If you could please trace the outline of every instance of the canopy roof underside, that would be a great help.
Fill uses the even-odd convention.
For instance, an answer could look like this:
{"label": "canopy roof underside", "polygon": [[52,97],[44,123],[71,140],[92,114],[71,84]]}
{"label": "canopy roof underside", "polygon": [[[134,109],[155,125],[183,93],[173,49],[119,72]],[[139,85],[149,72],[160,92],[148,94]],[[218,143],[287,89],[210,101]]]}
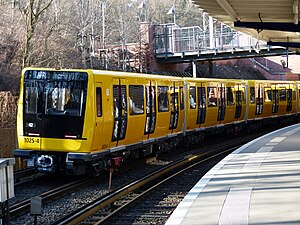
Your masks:
{"label": "canopy roof underside", "polygon": [[[193,0],[192,2],[197,5],[203,10],[218,20],[243,33],[251,35],[265,41],[280,42],[296,42],[300,43],[300,23],[298,26],[299,18],[299,0]],[[238,25],[237,21],[241,22]],[[268,24],[267,28],[264,26]]]}

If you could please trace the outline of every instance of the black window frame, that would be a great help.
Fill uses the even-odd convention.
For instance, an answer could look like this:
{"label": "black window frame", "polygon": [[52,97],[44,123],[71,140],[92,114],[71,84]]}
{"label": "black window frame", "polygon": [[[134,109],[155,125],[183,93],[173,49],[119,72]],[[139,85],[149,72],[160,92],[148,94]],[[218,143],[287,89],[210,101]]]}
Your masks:
{"label": "black window frame", "polygon": [[102,88],[100,87],[96,87],[96,111],[97,117],[102,117],[103,115],[102,100]]}
{"label": "black window frame", "polygon": [[235,105],[234,92],[234,87],[226,87],[226,102],[227,106],[231,106]]}
{"label": "black window frame", "polygon": [[280,88],[279,93],[279,101],[287,101],[287,89],[285,88]]}
{"label": "black window frame", "polygon": [[269,89],[265,89],[264,96],[264,102],[268,103],[269,102],[273,102],[273,98],[272,89],[270,88],[271,89],[267,88]]}
{"label": "black window frame", "polygon": [[184,110],[185,106],[184,101],[184,90],[182,86],[179,87],[179,94],[180,92],[179,96],[180,108],[180,110]]}
{"label": "black window frame", "polygon": [[[157,90],[158,106],[158,112],[168,112],[169,110],[169,94],[168,96],[169,87],[167,86],[157,86]],[[163,92],[160,91],[164,90],[163,91]],[[162,105],[160,104],[163,103]]]}
{"label": "black window frame", "polygon": [[[196,87],[194,86],[190,86],[189,89],[189,101],[190,109],[194,109],[193,110],[197,108],[196,97]],[[192,102],[193,101],[195,102]]]}
{"label": "black window frame", "polygon": [[[213,107],[217,107],[218,100],[217,87],[215,86],[210,86],[208,87],[207,88],[207,105],[209,108]],[[209,97],[210,95],[211,89],[215,90],[214,91],[214,97]],[[216,99],[213,101],[211,101],[211,99]],[[213,103],[215,104],[212,104]]]}
{"label": "black window frame", "polygon": [[255,92],[255,87],[250,87],[250,104],[255,104],[256,103]]}
{"label": "black window frame", "polygon": [[[143,85],[129,85],[128,90],[129,90],[128,101],[129,105],[129,109],[130,115],[140,115],[144,114],[145,110],[144,109],[144,97],[145,89]],[[135,99],[137,98],[132,98],[132,93],[133,87],[136,91],[138,87],[140,90],[140,94],[142,94],[138,96],[136,95],[133,97],[137,97],[138,100]],[[134,107],[137,107],[137,110],[134,110]],[[140,104],[135,104],[138,103]],[[138,106],[135,106],[136,105]]]}

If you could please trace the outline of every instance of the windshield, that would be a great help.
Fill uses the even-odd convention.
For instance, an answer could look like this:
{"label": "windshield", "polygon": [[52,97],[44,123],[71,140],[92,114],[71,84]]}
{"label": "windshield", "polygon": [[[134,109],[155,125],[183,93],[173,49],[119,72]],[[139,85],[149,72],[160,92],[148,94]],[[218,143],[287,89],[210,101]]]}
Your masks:
{"label": "windshield", "polygon": [[82,116],[84,112],[87,87],[87,73],[71,72],[60,72],[38,71],[26,71],[25,76],[25,83],[24,108],[26,114],[36,114],[40,113],[45,115],[78,116]]}

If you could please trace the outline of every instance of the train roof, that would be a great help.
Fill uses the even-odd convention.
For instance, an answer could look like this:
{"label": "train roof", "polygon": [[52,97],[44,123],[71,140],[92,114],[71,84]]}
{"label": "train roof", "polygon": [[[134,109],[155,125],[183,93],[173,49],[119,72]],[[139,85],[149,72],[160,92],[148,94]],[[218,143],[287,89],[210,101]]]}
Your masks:
{"label": "train roof", "polygon": [[295,81],[273,80],[255,80],[233,79],[211,78],[202,78],[182,77],[178,77],[162,75],[157,75],[141,73],[128,72],[118,71],[100,70],[92,69],[73,69],[51,68],[46,68],[30,67],[26,67],[28,68],[24,68],[23,73],[28,70],[34,70],[55,71],[77,72],[87,72],[88,74],[101,75],[108,76],[129,77],[141,77],[145,79],[158,79],[156,78],[167,80],[182,81],[183,79],[190,82],[200,81],[200,80],[212,82],[218,82],[221,80],[226,80],[226,82],[239,82],[243,83],[247,82],[270,83],[270,82],[278,84],[283,83],[295,83]]}
{"label": "train roof", "polygon": [[[183,79],[191,82],[192,81],[200,80],[207,81],[216,82],[220,81],[220,79],[214,78],[201,78],[183,77],[179,77],[163,75],[156,74],[136,73],[132,72],[114,71],[105,70],[87,69],[71,69],[51,68],[42,68],[32,67],[28,67],[23,70],[23,73],[28,70],[37,70],[52,71],[56,71],[77,72],[86,72],[90,74],[99,75],[109,76],[128,77],[141,77],[147,79],[156,79],[158,78],[166,80],[171,80],[182,81]],[[241,81],[245,81],[244,80],[234,79],[226,79],[228,81],[231,80],[232,82],[236,82],[237,80]],[[222,80],[226,80],[224,79],[222,79]]]}

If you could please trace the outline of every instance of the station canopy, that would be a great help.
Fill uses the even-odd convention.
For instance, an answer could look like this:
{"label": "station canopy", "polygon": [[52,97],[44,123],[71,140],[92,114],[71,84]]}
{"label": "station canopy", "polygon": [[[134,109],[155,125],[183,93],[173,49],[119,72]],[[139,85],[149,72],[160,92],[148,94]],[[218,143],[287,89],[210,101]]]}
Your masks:
{"label": "station canopy", "polygon": [[271,45],[289,47],[300,52],[300,35],[299,12],[299,0],[193,0],[192,2],[197,5],[205,12],[221,22],[230,26],[239,31],[265,41]]}

